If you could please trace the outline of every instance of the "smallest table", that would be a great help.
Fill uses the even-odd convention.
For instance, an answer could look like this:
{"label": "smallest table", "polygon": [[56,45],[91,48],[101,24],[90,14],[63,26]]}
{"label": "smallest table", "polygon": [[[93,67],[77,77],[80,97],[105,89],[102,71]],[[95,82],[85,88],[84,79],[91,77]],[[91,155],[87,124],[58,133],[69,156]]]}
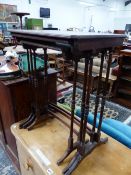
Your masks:
{"label": "smallest table", "polygon": [[30,13],[20,12],[13,12],[15,13],[11,13],[11,15],[17,15],[20,19],[20,27],[22,30],[22,17],[28,15],[30,15]]}

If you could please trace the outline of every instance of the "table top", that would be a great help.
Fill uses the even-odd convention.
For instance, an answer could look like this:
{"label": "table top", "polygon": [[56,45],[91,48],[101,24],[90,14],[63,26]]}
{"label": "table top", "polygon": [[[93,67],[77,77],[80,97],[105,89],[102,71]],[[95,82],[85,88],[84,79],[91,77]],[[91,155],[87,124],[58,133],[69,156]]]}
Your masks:
{"label": "table top", "polygon": [[[29,131],[22,129],[20,130],[18,127],[18,122],[17,124],[13,124],[11,128],[13,134],[19,143],[30,153],[31,157],[36,160],[40,167],[42,167],[44,173],[47,169],[51,168],[54,173],[55,174],[59,175],[63,174],[61,173],[64,167],[68,164],[75,152],[68,157],[62,164],[61,166],[57,166],[56,162],[63,154],[67,147],[67,142],[69,134],[69,129],[62,123],[57,119],[56,118],[52,119],[49,119],[49,118],[40,124],[38,128],[34,128],[33,130]],[[108,137],[109,139],[107,143],[102,145],[98,147],[88,156],[84,159],[72,174],[73,175],[81,175],[79,174],[88,175],[118,175],[116,174],[123,175],[130,175],[131,173],[131,167],[130,169],[131,161],[131,150],[126,147],[110,137]],[[68,123],[69,125],[69,120],[64,117],[64,121]],[[62,114],[57,113],[57,117],[58,116],[63,118]],[[78,130],[78,126],[74,125],[76,130]],[[103,134],[101,135],[104,137],[107,135]],[[74,135],[75,139],[77,138]]]}
{"label": "table top", "polygon": [[123,41],[126,36],[127,35],[120,34],[116,34],[94,33],[84,32],[64,31],[55,31],[35,30],[9,30],[12,34],[12,36],[16,37],[17,40],[26,45],[31,45],[37,47],[57,48],[61,48],[70,49],[72,54],[77,55],[75,54],[83,53],[86,51],[100,49],[114,47],[119,46],[123,44]]}
{"label": "table top", "polygon": [[22,12],[15,12],[11,13],[11,15],[15,15],[20,16],[30,15],[30,13]]}
{"label": "table top", "polygon": [[37,30],[23,30],[17,29],[19,30],[10,30],[10,32],[22,34],[27,34],[43,36],[54,37],[63,38],[78,39],[92,39],[96,38],[94,39],[105,38],[125,38],[126,35],[120,34],[112,34],[102,33],[86,32],[82,32],[66,31],[53,31]]}

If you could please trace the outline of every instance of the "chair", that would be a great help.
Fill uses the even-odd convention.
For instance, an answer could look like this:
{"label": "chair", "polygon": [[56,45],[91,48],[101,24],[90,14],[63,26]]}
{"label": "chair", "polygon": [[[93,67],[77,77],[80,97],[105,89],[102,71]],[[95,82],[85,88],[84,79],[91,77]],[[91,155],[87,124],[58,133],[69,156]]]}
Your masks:
{"label": "chair", "polygon": [[[113,119],[107,118],[105,119],[103,119],[101,130],[102,131],[108,135],[115,139],[126,146],[131,149],[131,127],[119,121]],[[92,126],[94,119],[94,115],[91,113],[89,113],[88,117],[88,121]],[[78,109],[76,110],[76,114],[79,118],[81,116],[81,112],[80,109]],[[99,120],[100,114],[97,114],[97,118],[96,127],[98,127]]]}

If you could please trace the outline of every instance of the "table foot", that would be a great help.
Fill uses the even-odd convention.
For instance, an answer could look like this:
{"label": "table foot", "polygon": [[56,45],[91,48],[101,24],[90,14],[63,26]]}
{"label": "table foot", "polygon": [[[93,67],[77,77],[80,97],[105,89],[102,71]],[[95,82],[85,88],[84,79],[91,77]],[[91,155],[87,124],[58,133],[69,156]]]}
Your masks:
{"label": "table foot", "polygon": [[79,150],[77,150],[77,152],[69,164],[63,171],[62,173],[65,175],[70,175],[76,168],[84,158],[88,155],[98,146],[104,143],[105,144],[108,140],[108,138],[101,138],[99,142],[90,142],[90,141],[83,146],[84,152],[84,154],[80,154]]}
{"label": "table foot", "polygon": [[31,124],[26,128],[29,130],[33,129],[33,127],[37,124],[38,120],[38,117],[35,117]]}
{"label": "table foot", "polygon": [[68,166],[64,169],[62,173],[65,175],[70,175],[75,169],[79,164],[82,159],[82,156],[77,152],[72,160]]}
{"label": "table foot", "polygon": [[36,114],[34,113],[31,117],[23,126],[24,129],[27,129],[31,124],[32,126],[32,122],[33,124],[36,119]]}
{"label": "table foot", "polygon": [[[74,151],[77,147],[78,146],[78,142],[75,142],[74,144],[72,143],[71,144],[69,142],[68,147],[63,156],[57,161],[57,165],[60,165],[70,155],[70,153],[72,153],[72,151]],[[70,142],[70,141],[69,141]]]}
{"label": "table foot", "polygon": [[19,128],[22,129],[24,128],[24,124],[25,126],[30,120],[34,114],[32,113],[31,113],[28,118],[23,121],[19,124]]}

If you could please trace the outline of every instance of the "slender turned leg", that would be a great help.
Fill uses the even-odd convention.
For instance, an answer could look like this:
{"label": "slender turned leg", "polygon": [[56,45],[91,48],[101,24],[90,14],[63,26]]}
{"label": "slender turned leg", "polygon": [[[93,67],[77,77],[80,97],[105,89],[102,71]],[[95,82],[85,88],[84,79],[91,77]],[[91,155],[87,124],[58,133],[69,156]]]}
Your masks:
{"label": "slender turned leg", "polygon": [[94,141],[98,141],[99,140],[98,136],[95,132],[96,125],[97,115],[98,108],[100,99],[100,95],[101,85],[101,80],[102,76],[103,66],[105,55],[105,51],[102,51],[101,59],[101,63],[100,68],[98,81],[97,92],[95,102],[95,107],[94,116],[94,120],[92,130],[92,134],[91,141],[93,142]]}
{"label": "slender turned leg", "polygon": [[[40,104],[40,90],[41,84],[43,88],[43,85],[41,81],[40,83],[41,76],[39,70],[37,72],[36,59],[36,51],[35,53],[36,48],[32,48],[31,50],[30,46],[28,50],[27,48],[27,59],[28,65],[29,79],[29,83],[30,83],[33,94],[33,98],[32,111],[28,118],[18,126],[21,128],[27,128],[29,130],[33,128],[33,127],[37,122],[40,118],[41,114],[43,114],[43,105],[41,109]],[[44,57],[45,61],[44,68],[44,88],[47,92],[46,93],[47,97],[44,97],[47,99],[46,104],[44,107],[44,111],[45,113],[45,108],[47,113],[48,103],[48,81],[47,64],[48,57],[47,53],[47,49],[44,49]]]}
{"label": "slender turned leg", "polygon": [[82,155],[83,149],[83,132],[84,124],[84,120],[86,116],[85,115],[85,109],[86,111],[85,106],[86,97],[87,93],[86,95],[87,82],[89,82],[86,80],[89,80],[88,74],[89,68],[89,58],[85,58],[85,65],[84,74],[84,78],[83,91],[82,96],[81,111],[81,116],[80,129],[79,134],[80,132],[79,136],[78,141],[79,139],[79,148],[78,148]]}
{"label": "slender turned leg", "polygon": [[[78,141],[77,152],[76,154],[68,166],[63,170],[63,174],[69,174],[77,167],[79,163],[82,159],[82,158],[85,154],[85,146],[89,141],[88,142],[85,140],[86,130],[87,122],[87,118],[89,111],[89,106],[90,90],[90,84],[92,76],[92,69],[93,61],[91,55],[92,57],[92,52],[89,52],[87,57],[85,58],[85,62],[84,77],[84,81],[82,97],[81,114],[81,121]],[[89,63],[90,60],[90,65]],[[87,93],[86,91],[87,88]]]}
{"label": "slender turned leg", "polygon": [[[28,68],[28,72],[29,84],[30,86],[30,68],[29,55],[29,49],[27,49],[27,58]],[[28,121],[32,114],[30,114],[30,116],[25,120],[21,122],[23,123],[20,123],[19,128],[22,129],[24,124],[27,122],[28,122]]]}
{"label": "slender turned leg", "polygon": [[104,109],[106,98],[107,91],[108,81],[110,71],[110,67],[112,59],[112,52],[110,48],[108,59],[108,64],[107,69],[105,82],[103,94],[101,105],[100,117],[98,126],[98,130],[97,131],[98,135],[99,135],[101,128],[103,116]]}
{"label": "slender turned leg", "polygon": [[[93,62],[91,57],[90,60],[89,74],[88,79],[88,86],[86,96],[86,100],[85,111],[83,124],[82,135],[82,139],[79,143],[77,147],[78,148],[76,153],[72,160],[67,167],[63,170],[63,174],[66,175],[70,175],[75,169],[84,158],[88,155],[98,146],[102,144],[107,142],[107,138],[102,139],[101,137],[100,139],[100,133],[95,133],[95,131],[92,127],[92,135],[90,137],[90,141],[86,142],[85,138],[86,134],[87,118],[87,116],[89,112],[89,105],[90,91],[90,87],[89,85],[91,80],[92,68]],[[105,52],[104,51],[102,52],[101,63],[100,72],[99,81],[101,80],[102,74],[103,65]],[[97,96],[98,98],[97,103],[99,103],[100,93],[100,82],[99,82],[97,90]],[[96,126],[96,123],[95,124]],[[101,125],[100,126],[101,128]]]}
{"label": "slender turned leg", "polygon": [[47,48],[44,48],[44,89],[46,90],[46,94],[44,95],[46,95],[45,100],[46,98],[46,103],[44,108],[44,112],[47,112],[48,110],[48,102],[49,104],[48,99],[49,99],[48,96],[48,73],[47,69],[48,67],[47,63],[48,59]]}
{"label": "slender turned leg", "polygon": [[36,105],[37,103],[36,98],[37,94],[36,89],[37,84],[36,75],[36,71],[34,66],[36,65],[33,63],[33,59],[35,60],[36,58],[34,54],[34,59],[32,53],[32,49],[30,49],[30,56],[31,70],[31,80],[32,88],[34,96],[33,97],[33,103],[34,103],[32,107],[32,115],[29,116],[31,116],[28,121],[29,122],[25,122],[27,123],[23,125],[23,128],[27,129],[25,128],[31,129],[34,125],[36,122],[37,118],[36,113],[37,109],[37,105]]}
{"label": "slender turned leg", "polygon": [[[40,80],[40,76],[38,71],[37,73],[36,66],[36,58],[35,49],[34,52],[34,77],[33,75],[34,79],[35,95],[35,116],[34,120],[30,126],[29,125],[28,129],[32,129],[32,128],[40,118],[40,116],[48,111],[48,78],[47,65],[48,56],[47,53],[47,48],[45,48],[44,51],[44,89],[46,90],[46,94],[47,96],[45,96],[46,102],[44,105],[44,107],[42,106],[42,110],[40,107],[41,105],[39,104],[40,86],[41,86],[39,82]],[[44,108],[44,111],[43,109]]]}
{"label": "slender turned leg", "polygon": [[[29,58],[30,60],[29,56],[30,57],[29,53],[29,49],[27,49],[27,56],[28,70],[29,84],[31,89],[32,89],[31,84],[32,83],[31,80],[31,67],[30,62]],[[20,122],[19,128],[22,129],[25,124],[28,123],[28,122],[32,117],[33,114],[32,111],[28,118],[21,123]]]}
{"label": "slender turned leg", "polygon": [[60,165],[69,154],[75,149],[76,149],[77,142],[76,144],[73,144],[73,129],[74,117],[75,103],[76,88],[77,74],[78,62],[75,58],[75,68],[74,73],[73,88],[72,100],[71,113],[71,117],[70,130],[70,134],[68,140],[68,147],[65,153],[57,162],[58,165]]}
{"label": "slender turned leg", "polygon": [[93,57],[90,57],[89,71],[88,80],[87,84],[88,84],[87,90],[86,101],[85,107],[84,122],[83,132],[83,136],[82,140],[83,144],[85,143],[85,139],[86,131],[87,124],[89,111],[89,104],[90,96],[91,88],[90,84],[92,80],[92,73],[93,61]]}
{"label": "slender turned leg", "polygon": [[83,125],[84,119],[85,115],[84,117],[85,111],[85,107],[86,93],[87,84],[88,74],[88,70],[89,64],[88,66],[89,62],[89,59],[85,59],[85,63],[84,78],[84,82],[83,89],[82,98],[81,111],[81,115],[80,130],[80,136],[79,140],[81,143],[82,139],[82,135]]}
{"label": "slender turned leg", "polygon": [[37,72],[36,61],[36,56],[35,49],[33,49],[33,59],[31,55],[31,65],[33,65],[33,81],[34,97],[34,114],[32,118],[29,122],[27,126],[25,127],[29,130],[31,130],[37,122],[37,121],[40,117],[39,101],[39,76]]}

